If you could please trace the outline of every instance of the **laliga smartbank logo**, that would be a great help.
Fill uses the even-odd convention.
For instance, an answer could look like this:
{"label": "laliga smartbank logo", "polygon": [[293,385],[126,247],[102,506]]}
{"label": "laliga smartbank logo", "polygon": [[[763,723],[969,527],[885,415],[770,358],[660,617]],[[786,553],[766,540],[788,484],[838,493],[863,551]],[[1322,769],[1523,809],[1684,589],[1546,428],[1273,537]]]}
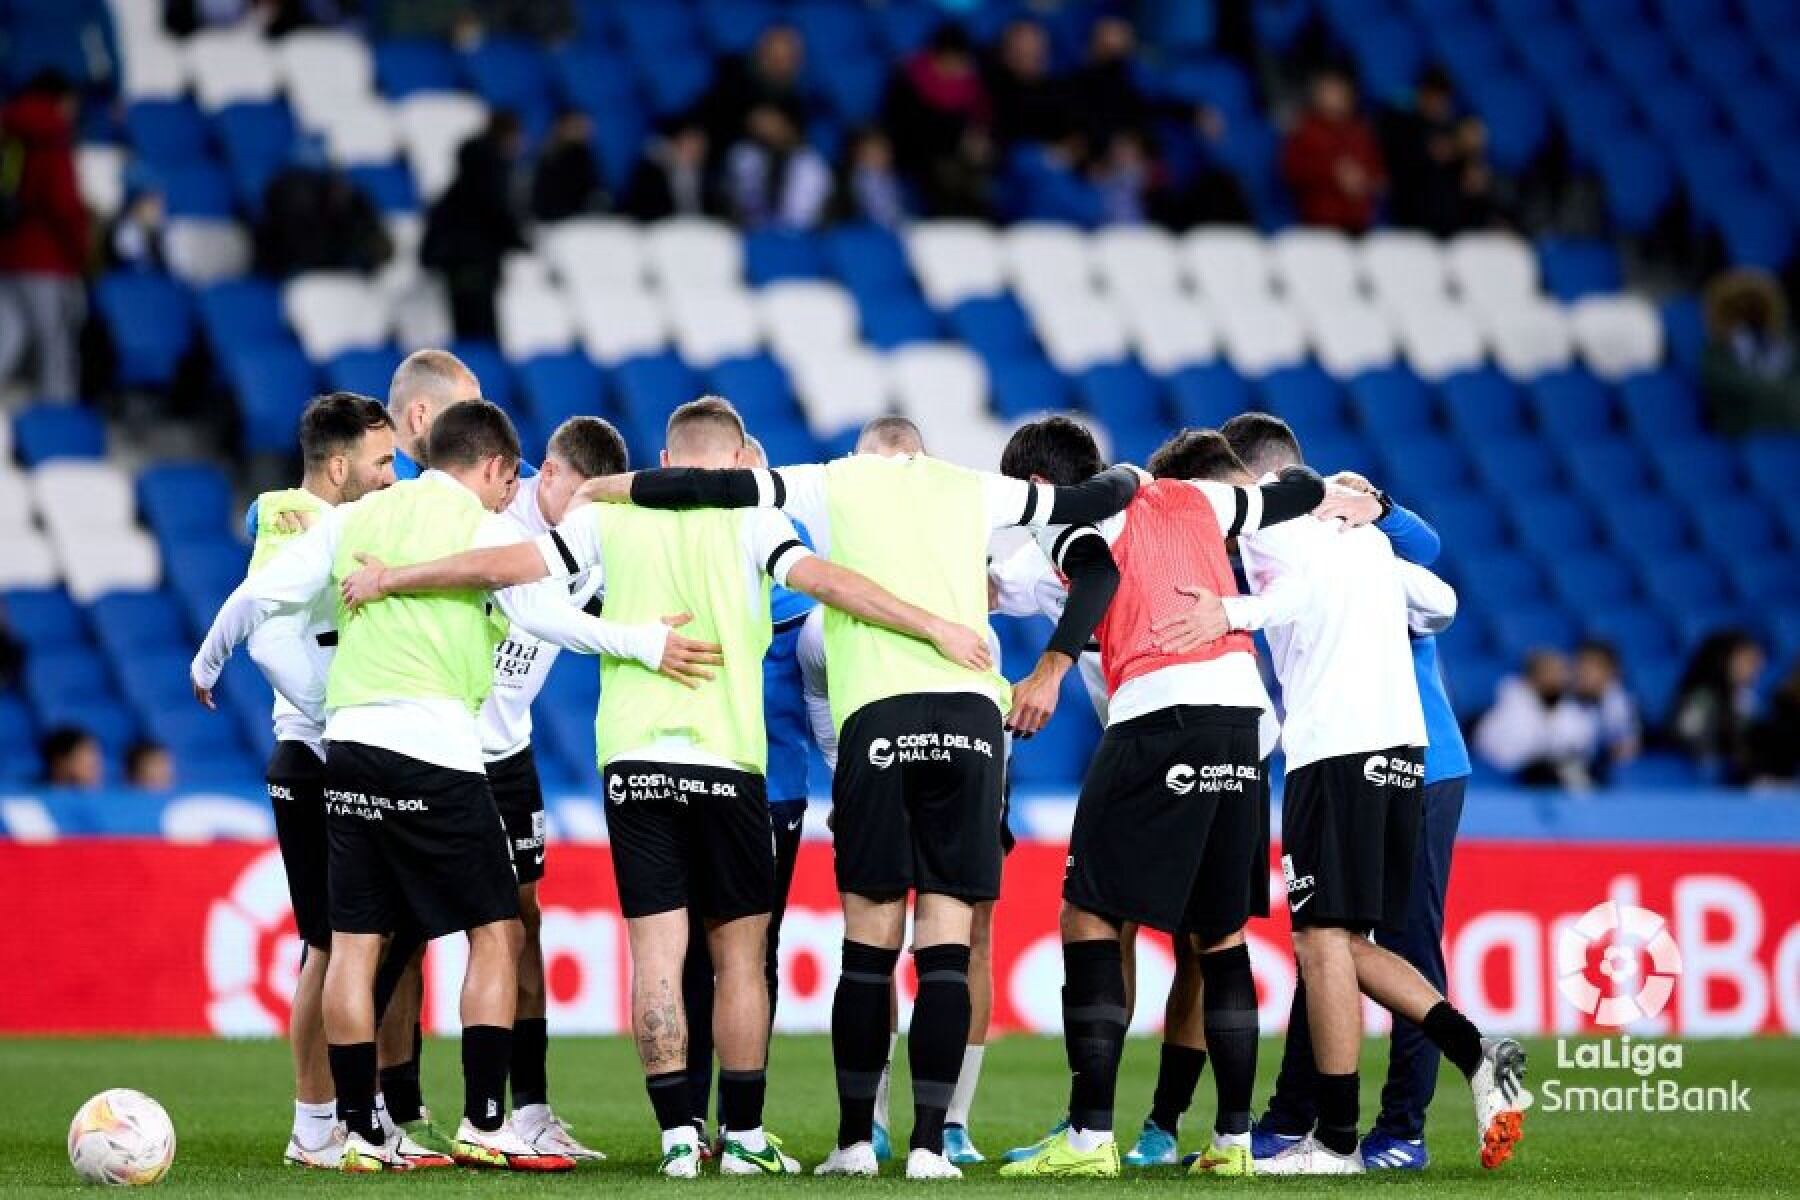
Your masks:
{"label": "laliga smartbank logo", "polygon": [[[1610,900],[1591,908],[1559,937],[1556,952],[1557,990],[1577,1009],[1608,1030],[1655,1018],[1667,1007],[1682,971],[1682,954],[1665,918],[1651,910]],[[1560,1071],[1580,1073],[1573,1079],[1551,1076],[1521,1102],[1551,1112],[1748,1113],[1750,1089],[1734,1079],[1724,1086],[1692,1086],[1678,1077],[1685,1067],[1686,1048],[1680,1041],[1621,1036],[1585,1040],[1558,1039],[1555,1066]]]}

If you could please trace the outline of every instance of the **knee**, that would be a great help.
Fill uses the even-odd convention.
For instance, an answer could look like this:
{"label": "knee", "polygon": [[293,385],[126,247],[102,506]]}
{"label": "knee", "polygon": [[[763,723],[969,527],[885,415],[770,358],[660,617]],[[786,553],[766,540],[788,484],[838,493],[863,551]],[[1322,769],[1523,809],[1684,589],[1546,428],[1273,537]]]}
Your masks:
{"label": "knee", "polygon": [[1311,928],[1293,931],[1293,942],[1297,964],[1303,977],[1316,972],[1342,953],[1347,953],[1344,944],[1343,930],[1329,928]]}
{"label": "knee", "polygon": [[1107,919],[1065,902],[1060,912],[1059,923],[1063,941],[1068,942],[1099,940],[1119,940],[1121,927]]}
{"label": "knee", "polygon": [[525,942],[534,944],[539,940],[542,926],[542,911],[535,885],[520,889],[519,900],[521,935]]}

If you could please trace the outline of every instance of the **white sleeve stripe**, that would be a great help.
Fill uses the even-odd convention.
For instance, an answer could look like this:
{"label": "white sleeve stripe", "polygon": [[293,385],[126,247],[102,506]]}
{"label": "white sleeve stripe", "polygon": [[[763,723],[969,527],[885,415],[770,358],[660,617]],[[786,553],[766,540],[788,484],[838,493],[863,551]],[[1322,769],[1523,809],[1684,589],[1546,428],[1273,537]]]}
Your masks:
{"label": "white sleeve stripe", "polygon": [[786,586],[788,575],[796,565],[813,555],[813,551],[797,540],[790,540],[785,542],[772,553],[767,565],[767,573],[779,585]]}
{"label": "white sleeve stripe", "polygon": [[1061,570],[1069,549],[1084,537],[1105,538],[1092,526],[1070,526],[1057,540],[1053,548],[1053,560],[1058,569]]}
{"label": "white sleeve stripe", "polygon": [[782,507],[778,498],[781,490],[779,478],[770,470],[763,468],[752,468],[757,488],[757,508],[771,508]]}
{"label": "white sleeve stripe", "polygon": [[1236,489],[1242,498],[1240,502],[1244,505],[1239,526],[1233,533],[1242,534],[1254,533],[1261,528],[1263,512],[1263,497],[1260,487],[1241,487]]}

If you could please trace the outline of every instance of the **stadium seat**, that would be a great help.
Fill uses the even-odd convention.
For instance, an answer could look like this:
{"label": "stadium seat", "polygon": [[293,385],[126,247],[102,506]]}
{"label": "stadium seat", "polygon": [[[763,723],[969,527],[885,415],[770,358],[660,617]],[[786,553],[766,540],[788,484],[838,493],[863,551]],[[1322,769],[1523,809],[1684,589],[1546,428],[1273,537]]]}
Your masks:
{"label": "stadium seat", "polygon": [[1129,354],[1129,345],[1125,327],[1116,307],[1103,295],[1084,289],[1077,292],[1043,292],[1028,300],[1028,308],[1038,340],[1052,363],[1065,372],[1076,374],[1103,363],[1117,362]]}
{"label": "stadium seat", "polygon": [[1357,262],[1353,245],[1348,237],[1335,231],[1312,228],[1296,228],[1278,234],[1269,244],[1271,264],[1285,295],[1293,302],[1304,307],[1321,304],[1333,307],[1360,298]]}
{"label": "stadium seat", "polygon": [[822,440],[854,430],[890,409],[891,394],[885,362],[875,353],[856,347],[810,355],[790,365],[790,380],[805,412],[808,428]]}
{"label": "stadium seat", "polygon": [[1501,503],[1510,510],[1515,542],[1548,563],[1564,555],[1580,555],[1595,548],[1601,540],[1601,532],[1588,504],[1566,493],[1533,489],[1528,492],[1501,492]]}
{"label": "stadium seat", "polygon": [[[576,321],[569,301],[553,287],[541,285],[503,285],[497,296],[496,313],[500,347],[508,359],[519,362],[541,355],[560,353],[572,347],[576,337]],[[586,305],[596,298],[589,296],[583,298],[583,315],[587,312]]]}
{"label": "stadium seat", "polygon": [[156,586],[162,576],[160,555],[155,542],[146,534],[132,527],[70,536],[51,535],[69,592],[78,601],[86,603],[108,592],[123,590],[143,590]]}
{"label": "stadium seat", "polygon": [[192,102],[184,99],[137,100],[128,107],[125,114],[126,138],[134,152],[156,169],[165,169],[186,163],[203,162],[207,159],[208,133],[204,120]]}
{"label": "stadium seat", "polygon": [[752,294],[735,282],[727,286],[683,288],[667,294],[667,305],[675,348],[684,360],[697,369],[705,369],[725,359],[757,353],[762,343],[762,329]]}
{"label": "stadium seat", "polygon": [[918,282],[928,302],[940,310],[953,308],[973,299],[993,296],[1005,290],[1005,266],[1000,244],[993,231],[972,221],[932,221],[916,224],[905,237],[906,253]]}
{"label": "stadium seat", "polygon": [[780,425],[796,423],[799,418],[797,403],[783,368],[769,355],[760,354],[723,361],[706,373],[706,390],[728,399],[741,413],[752,434],[759,437]]}
{"label": "stadium seat", "polygon": [[104,660],[95,649],[79,647],[57,650],[48,650],[30,655],[25,664],[22,682],[25,693],[40,713],[50,708],[65,697],[100,696],[111,692],[112,681]]}
{"label": "stadium seat", "polygon": [[95,291],[95,303],[117,350],[119,381],[128,386],[159,387],[168,385],[192,342],[194,331],[194,308],[190,291],[172,278],[151,272],[112,272],[101,279]]}
{"label": "stadium seat", "polygon": [[1619,558],[1591,549],[1578,554],[1555,553],[1545,559],[1553,593],[1570,609],[1586,614],[1591,628],[1600,615],[1635,603],[1639,593],[1636,571]]}
{"label": "stadium seat", "polygon": [[231,487],[223,472],[211,464],[195,463],[167,463],[147,468],[138,475],[136,483],[137,508],[147,526],[164,542],[195,536],[223,536],[229,532],[233,504]]}
{"label": "stadium seat", "polygon": [[520,387],[531,413],[546,433],[571,416],[604,413],[605,380],[600,370],[584,355],[577,351],[534,356],[517,365]]}
{"label": "stadium seat", "polygon": [[[1718,610],[1731,606],[1735,600],[1731,578],[1717,570],[1712,560],[1705,554],[1676,550],[1644,564],[1641,573],[1644,591],[1660,611],[1674,615],[1677,621],[1684,620],[1683,614]],[[1757,603],[1775,603],[1779,597],[1765,595],[1752,598]]]}
{"label": "stadium seat", "polygon": [[111,592],[97,597],[89,607],[98,642],[117,665],[147,650],[167,650],[182,656],[184,667],[178,669],[173,687],[180,693],[187,692],[185,661],[192,657],[192,635],[174,598],[161,590]]}
{"label": "stadium seat", "polygon": [[1250,387],[1246,379],[1227,363],[1219,362],[1179,370],[1169,378],[1170,395],[1176,419],[1183,426],[1208,427],[1217,428],[1234,416],[1252,407]]}
{"label": "stadium seat", "polygon": [[1489,436],[1514,434],[1524,429],[1524,406],[1518,387],[1502,374],[1490,368],[1462,372],[1445,379],[1442,384],[1443,409],[1448,425],[1462,436],[1467,444],[1476,446]]}
{"label": "stadium seat", "polygon": [[1539,258],[1545,290],[1567,305],[1590,295],[1617,293],[1623,285],[1623,274],[1617,251],[1607,242],[1596,239],[1546,238],[1539,245]]}
{"label": "stadium seat", "polygon": [[1795,479],[1800,477],[1800,438],[1783,435],[1764,435],[1745,439],[1739,446],[1744,473],[1753,485],[1767,498],[1775,500],[1788,510],[1795,507],[1786,500]]}
{"label": "stadium seat", "polygon": [[955,305],[948,314],[949,326],[958,339],[989,360],[1033,352],[1036,344],[1024,312],[1009,294],[968,298]]}
{"label": "stadium seat", "polygon": [[1129,292],[1113,293],[1137,358],[1153,372],[1165,376],[1189,366],[1211,361],[1218,353],[1218,335],[1212,318],[1203,303],[1181,292],[1163,294]]}
{"label": "stadium seat", "polygon": [[[86,646],[89,640],[88,626],[81,610],[61,587],[24,587],[8,582],[6,591],[0,594],[0,610],[10,631],[33,648],[33,653]],[[9,540],[7,559],[0,559],[0,575],[6,572],[13,547]]]}
{"label": "stadium seat", "polygon": [[477,99],[461,92],[421,90],[409,93],[397,101],[396,112],[408,162],[420,195],[428,203],[436,200],[454,179],[457,152],[464,142],[483,128],[487,119],[486,107]]}
{"label": "stadium seat", "polygon": [[1587,439],[1610,434],[1613,421],[1611,399],[1605,386],[1585,370],[1573,367],[1539,375],[1525,390],[1540,430],[1557,440]]}
{"label": "stadium seat", "polygon": [[1025,353],[1017,356],[986,360],[993,408],[1003,419],[1014,420],[1037,414],[1067,410],[1075,406],[1072,386],[1068,378],[1035,353]]}
{"label": "stadium seat", "polygon": [[934,453],[941,453],[938,443],[960,426],[978,425],[987,421],[987,373],[981,359],[965,347],[951,344],[922,344],[897,350],[887,358],[895,402],[899,411],[930,431]]}
{"label": "stadium seat", "polygon": [[10,463],[0,460],[0,537],[16,533],[29,533],[36,529],[36,513],[29,476],[13,467]]}
{"label": "stadium seat", "polygon": [[289,101],[303,124],[313,129],[332,124],[331,116],[347,105],[364,105],[372,98],[375,79],[375,64],[368,43],[353,34],[339,30],[301,29],[290,33],[275,42],[273,49],[276,65]]}
{"label": "stadium seat", "polygon": [[783,230],[759,230],[746,236],[744,243],[746,281],[754,287],[785,280],[815,280],[825,274],[825,262],[817,239],[808,233]]}
{"label": "stadium seat", "polygon": [[1438,305],[1448,298],[1448,273],[1443,251],[1438,241],[1420,233],[1381,229],[1366,236],[1356,245],[1361,273],[1373,297],[1391,312]]}
{"label": "stadium seat", "polygon": [[31,481],[35,505],[51,535],[59,538],[131,528],[135,506],[130,479],[119,467],[107,461],[69,459],[45,463],[33,471]]}
{"label": "stadium seat", "polygon": [[[667,312],[652,294],[637,287],[584,291],[574,296],[574,327],[587,354],[597,362],[610,366],[640,355],[659,353],[666,347],[671,331]],[[530,355],[526,348],[537,344],[553,352],[568,345],[562,334],[562,322],[568,318],[564,303],[554,292],[531,293],[530,307],[521,310],[516,342],[509,343],[502,324],[502,349],[513,362]],[[527,319],[541,319],[539,335],[532,337]]]}
{"label": "stadium seat", "polygon": [[652,224],[645,234],[648,265],[651,273],[665,292],[693,289],[741,288],[744,272],[743,246],[737,231],[728,225],[708,219],[678,217]]}
{"label": "stadium seat", "polygon": [[298,418],[315,390],[316,372],[298,345],[288,341],[237,346],[226,355],[225,372],[236,394],[242,421],[242,448],[249,453],[266,452],[291,453]]}
{"label": "stadium seat", "polygon": [[76,148],[75,162],[78,191],[84,204],[95,217],[103,221],[110,221],[117,215],[125,200],[125,150],[122,146],[85,143]]}
{"label": "stadium seat", "polygon": [[519,117],[528,135],[534,139],[542,136],[554,114],[555,104],[551,89],[551,72],[547,52],[538,44],[524,38],[489,36],[460,55],[463,78],[490,109],[511,111]]}
{"label": "stadium seat", "polygon": [[1726,443],[1704,435],[1697,435],[1686,439],[1659,442],[1647,447],[1647,459],[1665,491],[1674,496],[1690,495],[1697,489],[1709,494],[1716,494],[1716,490],[1734,488],[1738,479],[1738,461]]}
{"label": "stadium seat", "polygon": [[761,289],[755,297],[761,323],[774,356],[783,362],[792,361],[818,346],[849,347],[858,339],[858,310],[850,295],[840,285],[819,280],[796,280],[775,283]]}
{"label": "stadium seat", "polygon": [[203,286],[245,274],[250,269],[252,248],[249,236],[242,226],[233,221],[186,219],[179,218],[169,221],[165,233],[165,256],[171,276],[189,285]]}
{"label": "stadium seat", "polygon": [[1483,607],[1492,610],[1507,609],[1539,603],[1546,593],[1539,568],[1532,557],[1513,551],[1499,551],[1469,554],[1465,543],[1456,548],[1460,591],[1479,598]]}
{"label": "stadium seat", "polygon": [[284,285],[282,296],[283,311],[308,358],[319,364],[348,349],[379,347],[387,341],[392,329],[390,313],[379,292],[367,280],[350,272],[318,271],[295,276]]}
{"label": "stadium seat", "polygon": [[1603,508],[1600,513],[1612,544],[1641,563],[1659,561],[1688,547],[1689,542],[1687,521],[1683,507],[1673,500],[1659,496],[1635,498],[1634,503]]}
{"label": "stadium seat", "polygon": [[1529,246],[1515,235],[1495,232],[1461,234],[1450,240],[1446,249],[1447,272],[1464,301],[1478,311],[1528,302],[1536,298],[1538,290],[1538,263]]}
{"label": "stadium seat", "polygon": [[859,301],[863,339],[878,349],[889,350],[917,342],[938,340],[942,335],[942,323],[937,314],[916,294],[909,292],[878,299],[872,306]]}
{"label": "stadium seat", "polygon": [[100,458],[106,454],[106,432],[101,420],[92,410],[77,405],[36,405],[18,414],[13,420],[12,440],[21,463],[28,467],[34,467],[54,459],[71,458]]}
{"label": "stadium seat", "polygon": [[1662,329],[1654,309],[1641,297],[1621,296],[1588,297],[1577,303],[1571,311],[1570,322],[1577,348],[1590,369],[1603,378],[1613,382],[1656,367],[1662,360]]}
{"label": "stadium seat", "polygon": [[538,250],[571,295],[595,289],[642,288],[647,272],[643,240],[639,227],[627,221],[601,217],[576,217],[542,227],[537,240]]}
{"label": "stadium seat", "polygon": [[1489,611],[1489,626],[1496,645],[1505,657],[1514,661],[1520,661],[1533,650],[1544,648],[1563,649],[1569,647],[1580,634],[1579,627],[1573,617],[1560,606],[1548,604],[1528,604],[1515,607],[1496,608]]}
{"label": "stadium seat", "polygon": [[1701,400],[1692,380],[1669,368],[1636,375],[1622,381],[1619,388],[1621,411],[1626,425],[1646,444],[1659,440],[1684,437],[1697,433],[1700,428]]}
{"label": "stadium seat", "polygon": [[455,90],[459,80],[459,67],[453,51],[445,42],[421,38],[417,39],[396,39],[376,43],[373,50],[376,79],[384,96],[397,101],[418,93],[445,92]]}
{"label": "stadium seat", "polygon": [[1440,382],[1460,373],[1471,372],[1481,367],[1487,355],[1480,328],[1467,310],[1454,302],[1408,305],[1398,313],[1398,331],[1400,348],[1411,368],[1427,381]]}
{"label": "stadium seat", "polygon": [[1567,367],[1573,360],[1574,342],[1568,319],[1560,305],[1532,299],[1515,302],[1496,301],[1479,311],[1477,319],[1485,326],[1496,365],[1512,378],[1524,380]]}
{"label": "stadium seat", "polygon": [[859,294],[907,293],[913,289],[912,274],[905,247],[892,232],[881,227],[863,224],[839,226],[825,233],[822,240],[823,255],[829,270],[853,292]]}
{"label": "stadium seat", "polygon": [[1180,250],[1177,242],[1169,233],[1151,226],[1107,226],[1096,232],[1091,239],[1093,262],[1099,278],[1113,295],[1122,299],[1136,295],[1158,298],[1174,295],[1182,289]]}
{"label": "stadium seat", "polygon": [[281,295],[275,285],[264,279],[246,278],[216,284],[200,290],[198,297],[198,310],[201,325],[215,354],[221,356],[236,346],[284,339],[287,335],[281,304]]}
{"label": "stadium seat", "polygon": [[1620,497],[1633,495],[1655,486],[1650,479],[1649,467],[1642,450],[1625,439],[1614,437],[1563,443],[1559,446],[1565,474],[1574,490],[1582,494],[1597,507],[1617,503]]}
{"label": "stadium seat", "polygon": [[1015,291],[1026,304],[1032,307],[1056,297],[1083,296],[1093,288],[1094,264],[1086,234],[1074,226],[1048,222],[1023,221],[1007,228],[999,235],[1000,249],[1006,272]]}
{"label": "stadium seat", "polygon": [[264,39],[249,30],[226,29],[200,30],[185,40],[189,76],[192,80],[196,96],[203,108],[214,111],[236,102],[268,100],[276,94],[280,83],[273,54]]}
{"label": "stadium seat", "polygon": [[[393,108],[380,100],[364,99],[332,110],[319,132],[323,135],[327,156],[333,164],[348,169],[352,178],[367,190],[384,210],[417,208],[418,202],[411,175],[398,160],[404,151],[400,124]],[[404,180],[403,186],[392,172],[397,169]],[[411,198],[406,204],[399,202],[402,196]],[[374,168],[388,168],[377,175]]]}
{"label": "stadium seat", "polygon": [[1222,306],[1261,302],[1272,294],[1272,265],[1263,239],[1254,231],[1235,227],[1217,226],[1195,229],[1182,240],[1181,251],[1189,273],[1203,294],[1222,315]]}
{"label": "stadium seat", "polygon": [[1415,497],[1447,495],[1467,486],[1472,478],[1469,460],[1455,441],[1440,434],[1412,431],[1417,428],[1394,424],[1391,432],[1379,433],[1371,440],[1383,465],[1383,474],[1375,482],[1404,505],[1413,506]]}
{"label": "stadium seat", "polygon": [[1240,373],[1254,378],[1278,368],[1296,365],[1307,356],[1307,342],[1303,325],[1293,309],[1274,299],[1257,299],[1242,296],[1222,301],[1223,308],[1214,308],[1224,355]]}
{"label": "stadium seat", "polygon": [[1305,322],[1318,362],[1332,375],[1342,379],[1391,365],[1399,349],[1391,320],[1374,305],[1354,297],[1347,297],[1337,304],[1307,306]]}
{"label": "stadium seat", "polygon": [[125,98],[135,102],[179,99],[187,92],[189,83],[187,63],[174,40],[163,36],[135,39],[123,63],[121,92]]}

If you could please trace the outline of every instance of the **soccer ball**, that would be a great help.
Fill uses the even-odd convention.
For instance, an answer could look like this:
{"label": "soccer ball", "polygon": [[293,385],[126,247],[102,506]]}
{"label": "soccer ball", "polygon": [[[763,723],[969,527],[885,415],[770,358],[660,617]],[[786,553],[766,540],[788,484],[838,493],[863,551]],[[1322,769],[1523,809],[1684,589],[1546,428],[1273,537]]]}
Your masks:
{"label": "soccer ball", "polygon": [[68,1156],[77,1174],[86,1182],[107,1185],[130,1186],[153,1184],[165,1177],[175,1156],[176,1136],[168,1114],[156,1100],[134,1089],[115,1088],[99,1093],[82,1105],[72,1120],[68,1134]]}

